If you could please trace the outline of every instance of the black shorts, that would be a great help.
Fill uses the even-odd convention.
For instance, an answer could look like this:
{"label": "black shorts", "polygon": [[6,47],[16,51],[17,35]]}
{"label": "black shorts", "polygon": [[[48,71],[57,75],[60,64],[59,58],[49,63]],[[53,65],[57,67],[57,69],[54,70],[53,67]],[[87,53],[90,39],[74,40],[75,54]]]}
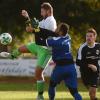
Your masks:
{"label": "black shorts", "polygon": [[86,86],[97,87],[98,83],[98,73],[96,72],[91,71],[93,70],[87,70],[89,71],[81,72],[81,77],[84,85]]}

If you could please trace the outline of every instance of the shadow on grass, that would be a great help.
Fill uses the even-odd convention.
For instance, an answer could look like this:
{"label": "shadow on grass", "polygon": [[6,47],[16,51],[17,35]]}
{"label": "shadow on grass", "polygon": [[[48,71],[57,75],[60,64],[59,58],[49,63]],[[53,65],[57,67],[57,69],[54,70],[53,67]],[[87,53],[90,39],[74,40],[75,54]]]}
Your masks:
{"label": "shadow on grass", "polygon": [[[63,98],[65,99],[61,98],[57,99],[59,98],[55,99],[56,100],[74,100],[70,98]],[[37,100],[35,99],[30,99],[27,98],[23,99],[14,99],[13,100]],[[1,99],[0,100],[7,100],[9,99]],[[83,100],[90,100],[87,98],[85,99]],[[12,100],[12,99],[10,99],[8,100]],[[49,99],[44,99],[47,100]]]}
{"label": "shadow on grass", "polygon": [[[36,84],[34,83],[35,84],[31,83],[0,83],[0,91],[36,91]],[[57,91],[68,91],[68,90],[62,82],[61,84],[57,86]],[[87,91],[83,84],[80,82],[78,88],[79,91]],[[45,91],[48,91],[48,85],[49,84],[45,83]],[[99,86],[98,91],[100,91],[100,87]]]}

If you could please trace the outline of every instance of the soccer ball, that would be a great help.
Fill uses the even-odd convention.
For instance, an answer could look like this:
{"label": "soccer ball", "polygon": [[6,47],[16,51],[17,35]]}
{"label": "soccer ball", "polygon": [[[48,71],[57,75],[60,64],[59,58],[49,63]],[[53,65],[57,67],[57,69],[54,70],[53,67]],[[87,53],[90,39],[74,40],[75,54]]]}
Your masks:
{"label": "soccer ball", "polygon": [[12,36],[8,33],[2,33],[0,36],[0,38],[1,44],[6,45],[11,43],[12,41]]}

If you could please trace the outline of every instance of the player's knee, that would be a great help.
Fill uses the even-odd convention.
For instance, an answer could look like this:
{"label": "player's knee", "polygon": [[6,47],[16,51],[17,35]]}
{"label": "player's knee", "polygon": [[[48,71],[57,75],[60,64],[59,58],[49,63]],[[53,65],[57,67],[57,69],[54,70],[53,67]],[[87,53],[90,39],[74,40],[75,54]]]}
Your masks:
{"label": "player's knee", "polygon": [[76,100],[82,100],[82,97],[81,96],[78,92],[77,88],[69,88],[69,90],[71,94],[75,99]]}
{"label": "player's knee", "polygon": [[20,53],[26,53],[27,50],[24,48],[23,47],[19,47],[18,50]]}
{"label": "player's knee", "polygon": [[23,53],[24,49],[23,47],[19,47],[18,50],[18,51]]}
{"label": "player's knee", "polygon": [[24,53],[30,53],[30,51],[25,47],[27,46],[22,46],[18,48],[19,52]]}

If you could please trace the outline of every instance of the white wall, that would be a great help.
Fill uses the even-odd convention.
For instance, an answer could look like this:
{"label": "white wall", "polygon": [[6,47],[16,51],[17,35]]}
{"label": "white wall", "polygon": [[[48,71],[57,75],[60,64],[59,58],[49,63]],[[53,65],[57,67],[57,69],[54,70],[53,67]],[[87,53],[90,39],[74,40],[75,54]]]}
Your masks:
{"label": "white wall", "polygon": [[[18,59],[14,60],[6,59],[0,59],[0,76],[34,76],[35,66],[36,68],[36,61],[38,60],[30,59]],[[47,67],[45,68],[44,75],[46,76],[50,76],[54,66],[54,63],[51,61]],[[76,67],[78,77],[80,77],[80,75],[78,67]]]}

